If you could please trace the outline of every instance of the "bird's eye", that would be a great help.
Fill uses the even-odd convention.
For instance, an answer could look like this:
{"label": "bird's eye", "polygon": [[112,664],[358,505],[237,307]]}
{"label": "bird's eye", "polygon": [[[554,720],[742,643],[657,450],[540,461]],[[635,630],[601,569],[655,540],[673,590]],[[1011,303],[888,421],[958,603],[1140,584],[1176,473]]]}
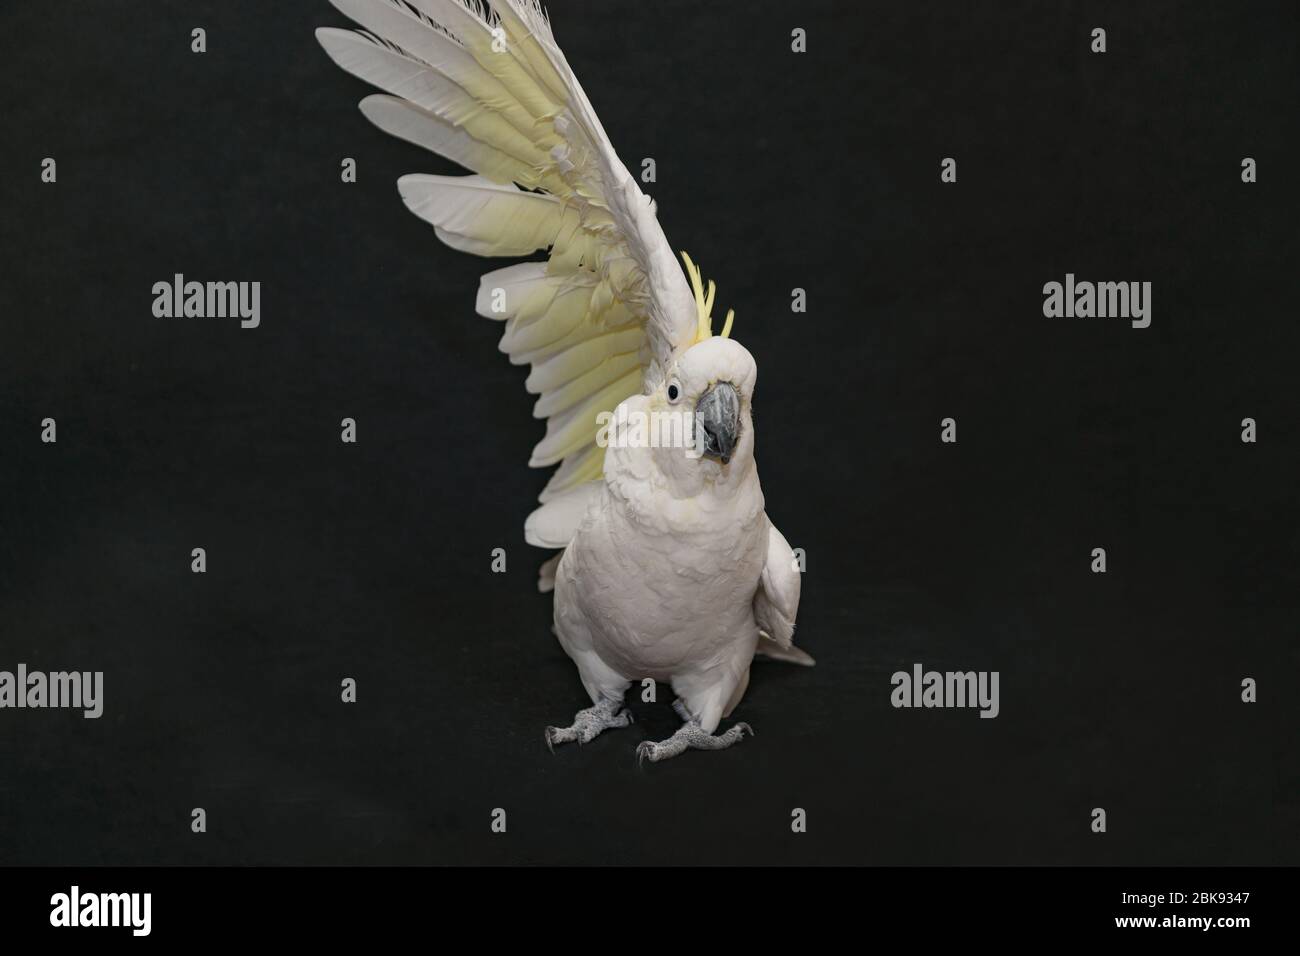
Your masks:
{"label": "bird's eye", "polygon": [[668,385],[667,392],[667,397],[670,402],[676,402],[680,396],[680,389],[677,383],[673,382]]}

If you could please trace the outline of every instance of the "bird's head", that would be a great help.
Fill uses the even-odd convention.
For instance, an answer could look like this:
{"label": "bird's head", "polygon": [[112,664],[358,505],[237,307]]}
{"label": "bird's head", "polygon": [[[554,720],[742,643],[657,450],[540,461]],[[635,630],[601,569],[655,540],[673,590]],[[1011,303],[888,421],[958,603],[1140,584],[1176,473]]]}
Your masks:
{"label": "bird's head", "polygon": [[650,394],[651,409],[663,412],[689,412],[691,449],[696,462],[711,461],[724,468],[736,459],[749,460],[753,451],[751,404],[757,373],[755,361],[744,347],[730,338],[712,337],[689,347],[669,369],[665,378]]}
{"label": "bird's head", "polygon": [[668,415],[679,414],[688,424],[686,453],[660,454],[660,466],[670,477],[685,478],[691,484],[700,479],[711,481],[748,470],[753,459],[754,441],[751,410],[758,369],[752,356],[742,345],[729,337],[735,314],[729,311],[720,335],[713,335],[710,315],[716,286],[710,281],[706,293],[697,267],[684,252],[682,256],[695,294],[698,320],[694,342],[678,355],[665,372],[664,379],[653,386],[648,395],[650,411]]}

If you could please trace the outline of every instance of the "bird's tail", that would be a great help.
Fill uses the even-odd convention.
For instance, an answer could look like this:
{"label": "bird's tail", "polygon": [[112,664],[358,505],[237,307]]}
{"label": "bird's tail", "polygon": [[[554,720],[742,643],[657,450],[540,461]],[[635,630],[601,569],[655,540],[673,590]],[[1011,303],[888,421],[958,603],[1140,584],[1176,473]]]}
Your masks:
{"label": "bird's tail", "polygon": [[764,633],[760,633],[760,637],[755,653],[776,660],[801,666],[815,666],[815,661],[808,653],[793,645],[784,647]]}

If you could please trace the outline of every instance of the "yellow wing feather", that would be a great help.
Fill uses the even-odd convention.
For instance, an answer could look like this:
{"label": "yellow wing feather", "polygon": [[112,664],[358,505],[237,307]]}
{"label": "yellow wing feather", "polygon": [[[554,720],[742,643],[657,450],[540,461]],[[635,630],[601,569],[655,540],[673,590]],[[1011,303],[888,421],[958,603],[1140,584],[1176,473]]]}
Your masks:
{"label": "yellow wing feather", "polygon": [[[596,444],[597,417],[659,378],[677,353],[712,334],[713,281],[704,286],[699,268],[682,252],[689,289],[655,218],[653,206],[621,163],[558,46],[538,0],[332,0],[336,7],[369,33],[324,29],[316,32],[322,45],[339,66],[390,94],[363,100],[363,113],[383,130],[435,152],[474,172],[466,177],[411,175],[398,181],[402,199],[452,247],[482,256],[522,256],[546,249],[548,260],[497,269],[482,276],[475,310],[505,324],[500,346],[513,363],[531,365],[527,389],[539,396],[533,414],[547,419],[547,433],[533,450],[531,466],[560,465],[540,497],[544,503],[601,474],[605,450]],[[734,314],[729,311],[721,335],[729,335]]]}

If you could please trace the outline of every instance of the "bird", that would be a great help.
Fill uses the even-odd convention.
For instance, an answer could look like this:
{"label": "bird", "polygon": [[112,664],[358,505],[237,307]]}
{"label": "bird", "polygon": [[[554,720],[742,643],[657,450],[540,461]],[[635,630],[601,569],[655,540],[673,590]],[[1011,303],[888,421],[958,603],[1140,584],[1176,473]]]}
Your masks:
{"label": "bird", "polygon": [[[538,588],[553,593],[553,630],[591,701],[565,726],[545,727],[545,744],[587,743],[604,731],[633,723],[623,698],[634,682],[667,682],[681,725],[670,737],[637,745],[637,761],[659,762],[689,750],[723,750],[754,732],[744,721],[716,732],[744,697],[755,654],[810,667],[814,659],[792,643],[801,590],[801,562],[768,515],[754,457],[753,401],[758,365],[733,336],[734,309],[714,334],[715,285],[685,251],[675,255],[657,218],[656,207],[620,159],[554,36],[540,0],[330,0],[359,29],[319,28],[315,36],[334,63],[382,91],[360,100],[360,112],[382,130],[469,169],[468,175],[407,174],[396,183],[403,203],[453,249],[484,257],[526,258],[482,275],[475,301],[477,314],[504,324],[499,347],[513,364],[531,366],[524,387],[537,397],[533,413],[547,423],[528,465],[555,469],[524,526],[527,543],[557,552],[539,568]],[[655,441],[664,421],[679,440]]]}

